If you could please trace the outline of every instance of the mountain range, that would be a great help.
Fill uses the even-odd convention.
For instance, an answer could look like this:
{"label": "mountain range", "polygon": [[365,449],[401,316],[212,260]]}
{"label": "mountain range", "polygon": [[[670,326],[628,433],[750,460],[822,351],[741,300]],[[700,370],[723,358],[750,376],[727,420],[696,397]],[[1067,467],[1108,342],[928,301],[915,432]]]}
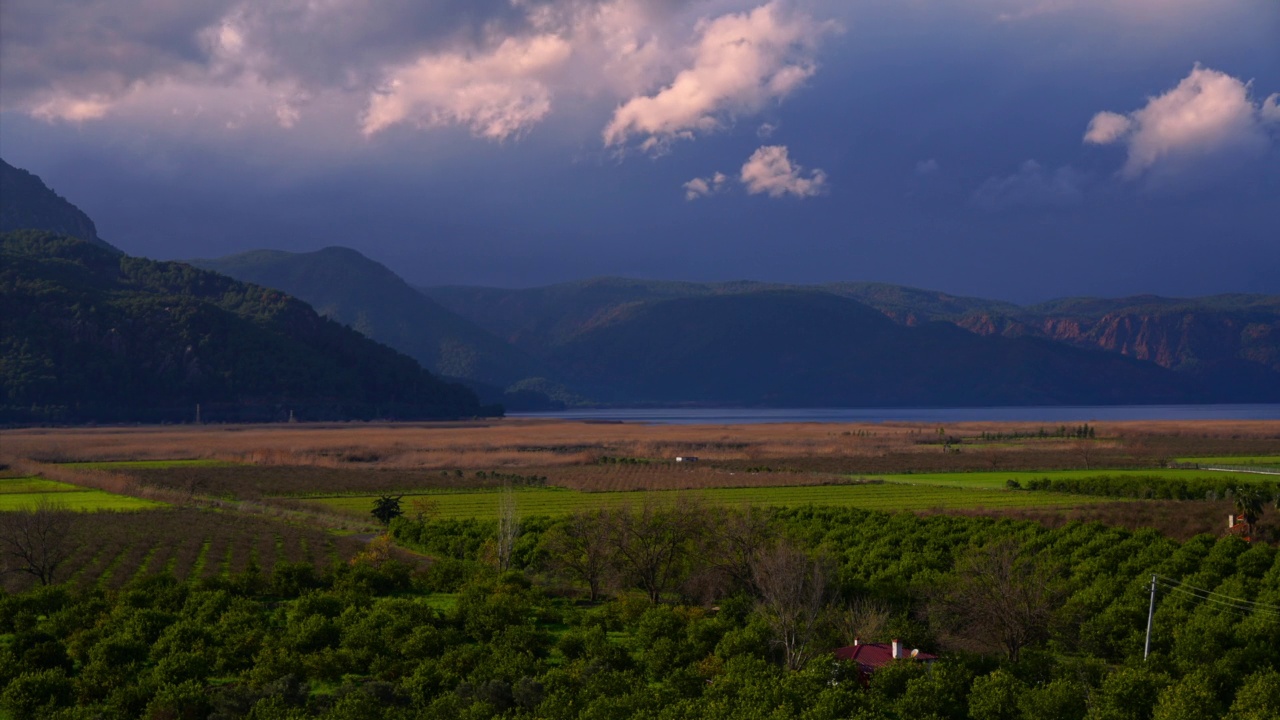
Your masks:
{"label": "mountain range", "polygon": [[[1280,297],[1230,296],[1184,300],[1147,297],[1115,300],[1072,299],[1031,306],[877,283],[800,286],[756,282],[702,283],[601,278],[525,290],[460,286],[417,288],[418,300],[392,271],[350,250],[329,248],[311,253],[249,253],[195,263],[248,280],[289,291],[388,344],[412,354],[435,371],[570,402],[613,404],[882,405],[984,405],[1209,402],[1259,402],[1280,398]],[[473,358],[489,358],[487,376],[478,375]]]}
{"label": "mountain range", "polygon": [[549,409],[563,404],[677,404],[791,406],[914,406],[1248,402],[1280,402],[1280,296],[1228,295],[1200,298],[1069,298],[1030,306],[879,283],[796,285],[756,282],[699,283],[601,278],[537,288],[413,287],[389,268],[351,249],[336,246],[303,253],[263,250],[184,263],[158,263],[124,255],[98,238],[91,220],[32,175],[5,164],[0,213],[7,230],[24,223],[45,231],[10,233],[2,239],[5,306],[23,309],[5,318],[0,377],[10,418],[183,418],[195,401],[230,417],[278,417],[288,407],[304,408],[308,417],[440,417],[494,412],[479,403],[501,403],[512,409]]}

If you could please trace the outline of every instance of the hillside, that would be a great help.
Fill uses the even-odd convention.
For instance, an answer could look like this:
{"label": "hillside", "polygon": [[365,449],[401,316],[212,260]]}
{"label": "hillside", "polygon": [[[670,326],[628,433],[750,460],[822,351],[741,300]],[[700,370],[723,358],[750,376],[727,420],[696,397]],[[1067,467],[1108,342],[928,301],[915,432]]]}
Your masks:
{"label": "hillside", "polygon": [[76,239],[34,230],[0,235],[0,297],[6,310],[0,318],[0,422],[191,421],[199,403],[202,420],[253,420],[387,418],[416,419],[473,416],[489,412],[468,389],[433,378],[412,359],[316,313],[311,307],[288,295],[183,264],[128,257]]}
{"label": "hillside", "polygon": [[557,348],[646,304],[665,300],[788,290],[834,295],[864,303],[901,325],[914,326],[943,321],[982,336],[1043,339],[1061,346],[1106,351],[1179,371],[1197,395],[1243,401],[1262,401],[1280,382],[1280,296],[1228,295],[1186,299],[1149,296],[1115,299],[1067,298],[1025,308],[1011,303],[878,283],[836,283],[818,286],[790,286],[748,282],[699,284],[601,278],[540,288],[514,290],[458,287],[422,288],[423,293],[536,355],[556,354]]}
{"label": "hillside", "polygon": [[42,230],[77,238],[114,252],[120,252],[99,237],[93,221],[77,207],[48,188],[38,176],[13,166],[0,159],[0,233],[25,229]]}
{"label": "hillside", "polygon": [[[948,323],[928,323],[913,327],[900,326],[869,306],[820,291],[764,291],[649,302],[621,310],[607,322],[581,333],[549,354],[551,362],[588,394],[615,402],[681,402],[791,406],[905,406],[1113,404],[1162,403],[1228,399],[1215,388],[1201,387],[1173,371],[1116,355],[1067,347],[1038,339],[977,336]],[[1270,388],[1271,397],[1280,398],[1280,385]]]}
{"label": "hillside", "polygon": [[546,373],[530,356],[413,289],[388,268],[349,248],[331,247],[306,254],[266,250],[254,251],[216,259],[191,260],[191,264],[245,281],[287,292],[311,304],[318,312],[408,355],[436,374],[503,387]]}

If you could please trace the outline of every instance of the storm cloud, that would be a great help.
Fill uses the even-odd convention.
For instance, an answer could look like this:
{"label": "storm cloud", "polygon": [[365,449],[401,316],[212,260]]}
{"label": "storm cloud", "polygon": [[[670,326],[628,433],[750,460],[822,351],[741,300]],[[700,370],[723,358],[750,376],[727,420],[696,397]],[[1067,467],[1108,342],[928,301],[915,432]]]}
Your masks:
{"label": "storm cloud", "polygon": [[1280,187],[1280,5],[1238,0],[940,0],[936,2],[797,0],[359,0],[111,0],[20,0],[0,4],[0,155],[36,173],[95,217],[102,235],[125,250],[158,257],[214,256],[264,246],[300,250],[347,244],[392,265],[413,282],[529,285],[606,274],[702,279],[879,280],[1025,301],[1066,294],[1280,292],[1280,250],[1273,238]]}

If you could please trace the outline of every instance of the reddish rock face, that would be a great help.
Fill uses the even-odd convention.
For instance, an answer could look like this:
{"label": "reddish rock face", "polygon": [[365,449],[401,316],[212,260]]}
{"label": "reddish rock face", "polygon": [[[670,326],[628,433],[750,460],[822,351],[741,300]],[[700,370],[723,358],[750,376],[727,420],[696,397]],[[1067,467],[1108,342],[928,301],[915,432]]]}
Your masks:
{"label": "reddish rock face", "polygon": [[[952,320],[958,326],[979,335],[1034,336],[1087,348],[1094,348],[1118,353],[1173,369],[1194,364],[1238,360],[1258,362],[1280,372],[1280,317],[1250,318],[1236,314],[1210,311],[1149,312],[1120,310],[1093,317],[1064,314],[1033,315],[1018,318],[984,312],[968,314]],[[914,325],[915,314],[885,313],[901,324]]]}

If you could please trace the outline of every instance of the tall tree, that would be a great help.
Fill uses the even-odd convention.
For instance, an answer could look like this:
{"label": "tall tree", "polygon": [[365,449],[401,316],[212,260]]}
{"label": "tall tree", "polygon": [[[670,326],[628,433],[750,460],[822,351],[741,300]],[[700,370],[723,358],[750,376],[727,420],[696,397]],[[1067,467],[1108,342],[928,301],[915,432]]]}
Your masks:
{"label": "tall tree", "polygon": [[59,570],[74,549],[75,543],[72,537],[75,513],[42,497],[35,506],[11,512],[0,512],[0,573],[24,573],[33,576],[44,586],[55,582]]}
{"label": "tall tree", "polygon": [[662,508],[647,498],[639,510],[623,508],[611,513],[610,543],[618,565],[648,596],[652,603],[657,604],[665,593],[673,589],[684,576],[692,544],[705,528],[702,519],[706,514],[699,504],[685,502]]}
{"label": "tall tree", "polygon": [[587,584],[591,602],[598,600],[608,574],[613,564],[613,551],[610,542],[610,517],[606,510],[577,511],[568,517],[564,523],[557,526],[546,534],[544,542],[553,565],[574,575]]}
{"label": "tall tree", "polygon": [[826,561],[820,558],[813,558],[800,547],[785,542],[759,553],[753,565],[754,582],[760,594],[759,609],[772,627],[776,642],[782,647],[786,668],[798,671],[817,651],[816,641],[827,618],[828,579],[831,572]]}
{"label": "tall tree", "polygon": [[1058,574],[1052,565],[1021,555],[1019,543],[1010,538],[973,549],[959,560],[950,581],[939,587],[930,607],[930,613],[937,626],[961,644],[980,650],[1001,650],[1015,663],[1024,648],[1047,637],[1052,613],[1062,596],[1054,579]]}

